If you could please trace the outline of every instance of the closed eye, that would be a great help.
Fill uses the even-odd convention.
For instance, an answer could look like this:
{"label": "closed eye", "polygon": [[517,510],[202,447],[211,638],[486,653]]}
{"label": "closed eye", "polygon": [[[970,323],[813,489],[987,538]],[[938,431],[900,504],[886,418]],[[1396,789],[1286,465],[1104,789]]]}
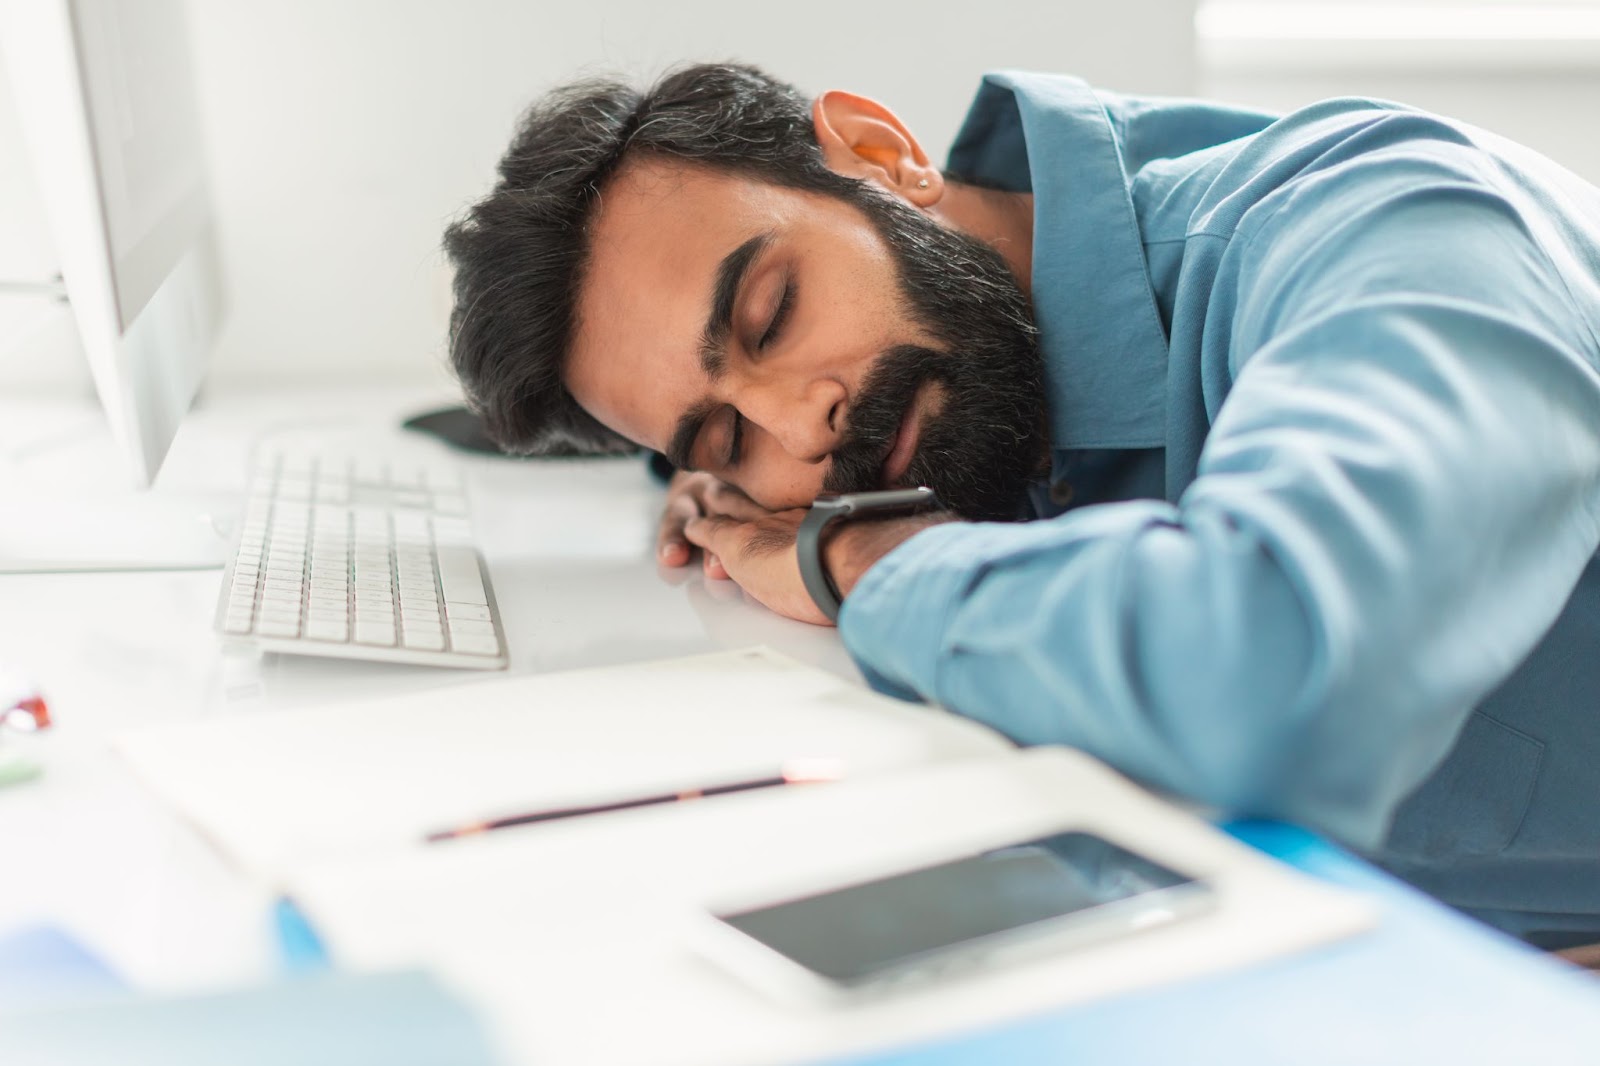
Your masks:
{"label": "closed eye", "polygon": [[730,467],[736,467],[741,459],[744,418],[735,410],[732,417],[733,418],[728,451],[728,456],[725,466]]}
{"label": "closed eye", "polygon": [[795,287],[792,279],[785,282],[784,289],[777,307],[765,331],[757,344],[758,350],[764,350],[777,339],[792,309],[795,292]]}

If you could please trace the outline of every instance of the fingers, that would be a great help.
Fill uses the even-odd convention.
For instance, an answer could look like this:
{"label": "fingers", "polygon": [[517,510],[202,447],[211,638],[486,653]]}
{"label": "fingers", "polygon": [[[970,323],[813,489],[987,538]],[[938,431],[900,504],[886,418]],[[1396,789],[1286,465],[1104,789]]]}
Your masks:
{"label": "fingers", "polygon": [[657,558],[663,564],[669,566],[683,566],[689,562],[692,548],[683,533],[686,522],[700,515],[699,506],[690,495],[669,498],[658,527]]}
{"label": "fingers", "polygon": [[739,546],[736,542],[736,530],[745,525],[735,519],[713,515],[697,517],[687,522],[684,528],[684,535],[690,543],[702,549],[706,577],[717,580],[728,579],[730,575],[724,560],[737,554]]}
{"label": "fingers", "polygon": [[[686,565],[692,557],[693,546],[684,535],[684,525],[695,518],[708,515],[723,516],[745,522],[755,522],[769,513],[739,489],[703,472],[681,472],[672,479],[658,529],[656,555],[662,565],[673,567]],[[707,560],[706,573],[719,579],[727,577],[726,571],[718,561]]]}
{"label": "fingers", "polygon": [[661,564],[671,567],[684,566],[691,560],[692,548],[682,533],[686,522],[704,513],[701,501],[704,490],[715,483],[705,475],[679,473],[672,481],[659,525],[656,549],[657,557]]}
{"label": "fingers", "polygon": [[691,519],[684,524],[683,533],[688,542],[705,550],[709,553],[714,552],[715,548],[713,541],[722,531],[729,520],[712,516],[699,516]]}
{"label": "fingers", "polygon": [[718,553],[687,535],[688,526],[698,523],[702,524],[701,529],[708,528],[710,524],[722,525],[731,520],[720,518],[704,518],[699,516],[688,519],[679,530],[684,536],[685,550],[691,544],[699,544],[703,548],[702,557],[703,570],[707,579],[718,581],[728,580],[730,576]]}

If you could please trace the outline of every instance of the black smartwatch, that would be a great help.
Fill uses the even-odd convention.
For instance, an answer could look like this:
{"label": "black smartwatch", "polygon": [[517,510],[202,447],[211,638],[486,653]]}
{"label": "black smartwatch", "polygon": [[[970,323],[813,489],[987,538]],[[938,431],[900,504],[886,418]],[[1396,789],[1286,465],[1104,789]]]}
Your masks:
{"label": "black smartwatch", "polygon": [[806,589],[817,606],[830,621],[837,621],[842,599],[826,568],[822,556],[822,533],[829,524],[837,520],[868,515],[883,516],[915,514],[938,507],[938,499],[931,488],[919,487],[914,489],[879,491],[848,494],[824,494],[817,497],[797,532],[796,544],[799,568]]}

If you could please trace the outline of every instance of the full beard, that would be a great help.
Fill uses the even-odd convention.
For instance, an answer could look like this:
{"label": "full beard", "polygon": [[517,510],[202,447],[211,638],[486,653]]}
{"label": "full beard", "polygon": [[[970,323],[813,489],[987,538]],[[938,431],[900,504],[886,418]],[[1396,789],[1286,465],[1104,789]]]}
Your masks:
{"label": "full beard", "polygon": [[[884,237],[897,262],[902,298],[910,315],[941,347],[897,346],[881,355],[865,378],[851,411],[844,443],[836,451],[823,487],[835,493],[921,485],[932,488],[945,508],[971,520],[1015,520],[1023,515],[1028,483],[1036,476],[1047,452],[1044,366],[1028,301],[1003,258],[987,244],[928,219],[914,208],[864,188],[860,207]],[[943,408],[925,419],[913,458],[895,486],[884,485],[884,462],[909,407],[925,384],[942,385]]]}

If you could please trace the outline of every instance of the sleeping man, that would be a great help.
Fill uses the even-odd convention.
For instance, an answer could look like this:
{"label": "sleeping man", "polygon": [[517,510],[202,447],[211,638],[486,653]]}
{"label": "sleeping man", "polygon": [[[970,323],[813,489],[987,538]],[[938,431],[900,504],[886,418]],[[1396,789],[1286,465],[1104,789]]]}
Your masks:
{"label": "sleeping man", "polygon": [[599,81],[558,89],[528,112],[501,164],[498,185],[446,234],[457,272],[451,358],[494,438],[512,451],[656,449],[676,465],[661,530],[661,561],[683,566],[697,547],[711,578],[730,578],[771,609],[810,622],[830,621],[874,686],[942,704],[1026,743],[1070,743],[1149,783],[1232,813],[1287,819],[1329,834],[1454,905],[1545,947],[1600,941],[1600,463],[1600,191],[1531,152],[1476,128],[1390,103],[1332,100],[1281,118],[1203,103],[1111,95],[1062,76],[1007,73],[984,78],[944,168],[885,105],[837,90],[813,99],[750,67],[696,65],[641,90]]}

